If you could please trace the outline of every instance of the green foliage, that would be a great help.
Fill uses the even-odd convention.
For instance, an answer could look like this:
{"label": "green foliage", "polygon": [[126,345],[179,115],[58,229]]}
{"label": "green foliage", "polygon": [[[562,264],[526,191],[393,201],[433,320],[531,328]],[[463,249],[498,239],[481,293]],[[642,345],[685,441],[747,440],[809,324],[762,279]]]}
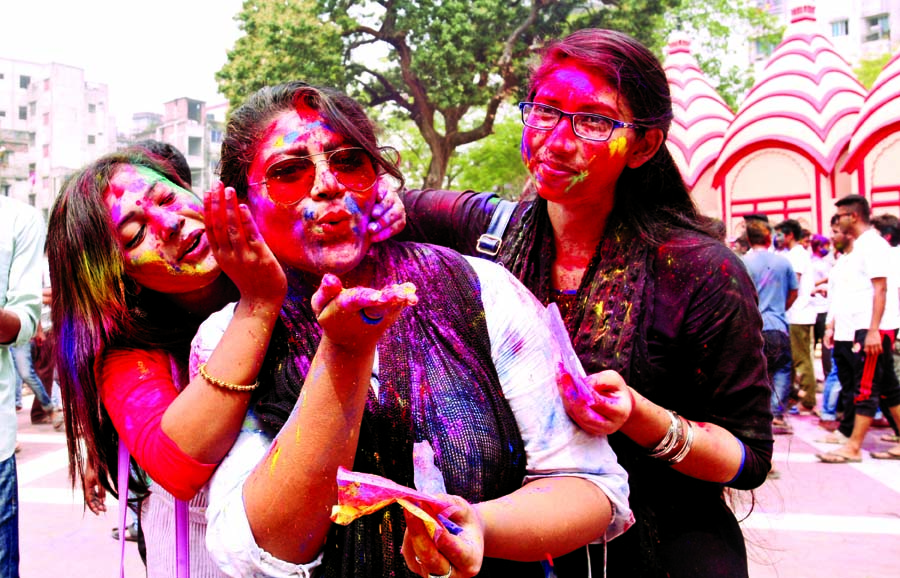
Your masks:
{"label": "green foliage", "polygon": [[518,200],[529,177],[521,158],[522,124],[519,115],[515,113],[494,123],[494,133],[488,137],[457,151],[451,159],[448,171],[448,188],[465,190],[492,191],[507,199]]}
{"label": "green foliage", "polygon": [[762,46],[776,46],[781,40],[785,29],[777,25],[777,19],[765,11],[753,5],[747,0],[681,0],[678,7],[667,14],[664,26],[659,29],[659,45],[663,45],[670,34],[675,30],[684,30],[692,40],[692,50],[701,69],[732,110],[736,110],[740,100],[754,82],[752,67],[743,56],[732,56],[748,54],[748,43],[755,42]]}
{"label": "green foliage", "polygon": [[860,60],[858,66],[854,68],[854,72],[860,82],[867,90],[871,89],[878,76],[893,56],[889,53],[882,55],[882,56]]}
{"label": "green foliage", "polygon": [[[677,23],[687,24],[721,52],[700,59],[705,71],[725,86],[751,83],[753,79],[726,68],[721,63],[722,40],[735,32],[734,22],[748,22],[751,30],[757,30],[756,15],[748,11],[744,0],[471,0],[246,0],[236,19],[244,33],[229,53],[227,62],[216,76],[221,91],[235,107],[259,87],[296,79],[340,89],[357,98],[381,119],[382,125],[401,132],[412,149],[402,150],[410,186],[418,179],[427,186],[447,186],[446,175],[455,150],[492,135],[500,105],[522,97],[536,50],[549,40],[583,27],[613,28],[632,35],[660,53],[669,33]],[[490,166],[499,172],[492,187],[486,180],[489,171],[465,160],[476,153],[487,155],[481,160],[518,158],[518,143],[514,155],[492,154],[489,149],[506,145],[483,144],[456,156],[450,178],[455,185],[486,189],[510,186],[516,177],[503,166]],[[417,136],[393,122],[389,118],[405,118],[414,123]],[[509,136],[497,126],[497,143],[506,142]],[[706,54],[704,40],[698,48]]]}

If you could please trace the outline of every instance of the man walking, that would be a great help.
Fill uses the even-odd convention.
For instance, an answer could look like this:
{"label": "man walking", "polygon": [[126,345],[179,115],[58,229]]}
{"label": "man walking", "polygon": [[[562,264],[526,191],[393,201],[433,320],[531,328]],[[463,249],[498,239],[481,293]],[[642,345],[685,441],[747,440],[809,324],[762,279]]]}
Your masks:
{"label": "man walking", "polygon": [[785,255],[791,263],[796,274],[799,285],[798,297],[787,311],[794,371],[800,390],[801,415],[810,415],[815,412],[817,387],[811,352],[813,330],[816,318],[816,312],[811,301],[811,295],[814,289],[814,283],[810,253],[801,243],[802,229],[798,221],[789,218],[777,225],[776,229],[782,234],[784,247],[787,251]]}
{"label": "man walking", "polygon": [[[900,419],[900,384],[894,372],[891,352],[897,331],[897,299],[887,299],[887,279],[890,273],[890,247],[871,225],[869,204],[863,196],[849,195],[836,202],[838,223],[841,232],[853,239],[853,251],[841,259],[843,266],[832,270],[832,304],[825,336],[826,345],[833,344],[835,361],[843,388],[842,392],[845,414],[838,430],[847,439],[837,450],[816,456],[824,463],[861,462],[861,449],[865,436],[871,426],[880,399],[896,421]],[[900,459],[900,443],[886,452],[873,452],[872,457],[887,459]]]}
{"label": "man walking", "polygon": [[19,571],[17,475],[15,459],[16,431],[15,396],[15,372],[9,346],[23,347],[27,345],[35,333],[41,304],[41,262],[45,233],[40,213],[31,206],[0,195],[0,578],[18,578]]}
{"label": "man walking", "polygon": [[750,250],[742,257],[757,290],[760,310],[763,321],[763,335],[768,377],[772,388],[773,434],[790,434],[793,430],[786,420],[786,408],[791,388],[791,345],[786,316],[786,311],[796,299],[799,285],[791,264],[786,258],[770,251],[771,233],[768,223],[757,219],[746,219],[746,232]]}

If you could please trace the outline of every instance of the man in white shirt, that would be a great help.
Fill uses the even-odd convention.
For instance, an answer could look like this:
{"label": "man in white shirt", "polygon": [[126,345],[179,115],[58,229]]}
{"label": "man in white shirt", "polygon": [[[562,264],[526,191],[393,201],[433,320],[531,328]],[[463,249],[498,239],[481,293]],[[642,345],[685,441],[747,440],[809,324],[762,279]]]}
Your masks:
{"label": "man in white shirt", "polygon": [[802,232],[799,222],[793,219],[787,219],[775,227],[782,235],[784,248],[788,250],[784,254],[791,263],[799,284],[798,296],[787,312],[795,378],[800,387],[801,414],[809,415],[815,412],[817,386],[813,366],[811,351],[812,337],[817,313],[810,300],[814,285],[810,252],[800,243]]}
{"label": "man in white shirt", "polygon": [[0,195],[0,578],[18,578],[19,557],[17,480],[15,457],[16,420],[15,407],[15,372],[9,346],[26,346],[35,333],[41,304],[41,262],[45,233],[42,219],[39,212],[31,206]]}
{"label": "man in white shirt", "polygon": [[[861,462],[861,445],[871,425],[880,400],[896,420],[900,419],[900,384],[894,372],[891,352],[900,320],[900,304],[897,299],[887,299],[888,283],[891,262],[889,245],[871,225],[869,205],[863,196],[849,195],[836,202],[839,229],[854,240],[853,251],[842,259],[842,266],[832,270],[832,304],[825,336],[826,345],[834,344],[834,353],[843,389],[845,416],[838,431],[848,438],[834,451],[816,455],[824,463]],[[900,443],[886,452],[872,452],[872,457],[886,459],[900,459]]]}

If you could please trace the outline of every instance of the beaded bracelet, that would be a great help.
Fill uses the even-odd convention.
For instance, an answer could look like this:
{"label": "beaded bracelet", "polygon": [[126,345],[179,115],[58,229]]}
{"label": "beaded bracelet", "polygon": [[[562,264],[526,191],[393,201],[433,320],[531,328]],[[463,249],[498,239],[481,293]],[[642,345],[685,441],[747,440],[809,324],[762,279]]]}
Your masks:
{"label": "beaded bracelet", "polygon": [[254,390],[260,385],[258,380],[251,384],[245,385],[235,384],[221,380],[210,375],[206,370],[206,363],[204,363],[199,366],[199,374],[209,383],[228,390],[240,392],[250,392]]}

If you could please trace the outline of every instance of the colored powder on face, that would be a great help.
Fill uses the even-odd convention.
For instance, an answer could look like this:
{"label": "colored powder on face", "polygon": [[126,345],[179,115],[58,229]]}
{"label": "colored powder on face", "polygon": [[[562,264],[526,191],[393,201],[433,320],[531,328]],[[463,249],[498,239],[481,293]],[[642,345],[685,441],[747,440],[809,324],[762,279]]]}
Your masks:
{"label": "colored powder on face", "polygon": [[350,195],[345,195],[344,202],[347,209],[352,215],[360,214],[361,210],[355,199]]}
{"label": "colored powder on face", "polygon": [[575,175],[571,180],[566,189],[567,193],[573,187],[587,179],[589,172],[586,170]]}
{"label": "colored powder on face", "polygon": [[273,146],[276,148],[283,148],[285,144],[284,134],[283,136],[280,136],[274,141]]}
{"label": "colored powder on face", "polygon": [[293,131],[283,136],[283,142],[286,144],[291,144],[299,138],[300,134],[298,131]]}
{"label": "colored powder on face", "polygon": [[627,147],[627,140],[623,135],[615,139],[609,141],[609,147],[610,155],[613,156],[621,154],[625,154]]}
{"label": "colored powder on face", "polygon": [[303,214],[304,221],[305,220],[310,221],[315,219],[315,212],[311,209],[304,209]]}

